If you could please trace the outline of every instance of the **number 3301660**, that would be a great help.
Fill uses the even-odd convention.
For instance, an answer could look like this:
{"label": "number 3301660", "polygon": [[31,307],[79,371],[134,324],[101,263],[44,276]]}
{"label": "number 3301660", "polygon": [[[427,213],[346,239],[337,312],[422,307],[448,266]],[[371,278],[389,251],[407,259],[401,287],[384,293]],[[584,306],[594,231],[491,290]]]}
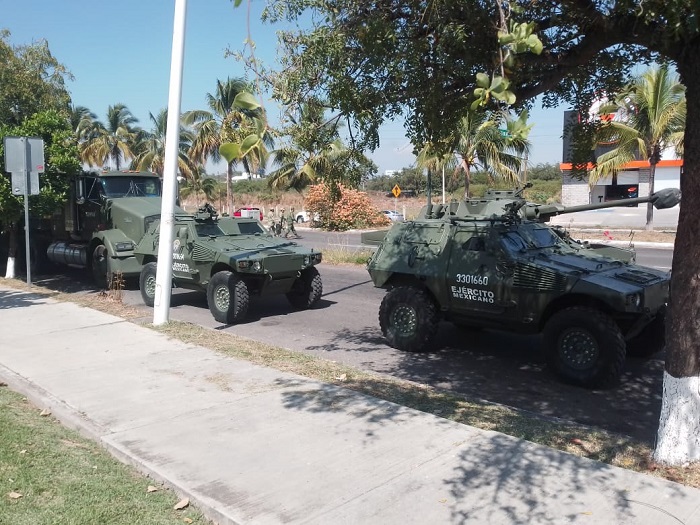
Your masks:
{"label": "number 3301660", "polygon": [[457,283],[468,284],[484,285],[488,285],[488,276],[475,275],[469,274],[456,274],[456,279]]}

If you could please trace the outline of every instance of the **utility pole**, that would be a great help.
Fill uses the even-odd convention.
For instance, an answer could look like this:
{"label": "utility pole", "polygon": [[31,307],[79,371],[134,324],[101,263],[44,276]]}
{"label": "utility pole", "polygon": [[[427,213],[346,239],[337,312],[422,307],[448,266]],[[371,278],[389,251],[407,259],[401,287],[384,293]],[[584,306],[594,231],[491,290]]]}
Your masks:
{"label": "utility pole", "polygon": [[172,269],[174,229],[174,211],[177,192],[177,168],[180,125],[181,93],[185,35],[187,0],[175,0],[175,8],[173,30],[166,141],[163,178],[163,192],[161,208],[160,231],[156,278],[156,286],[154,302],[154,325],[168,323],[172,286]]}

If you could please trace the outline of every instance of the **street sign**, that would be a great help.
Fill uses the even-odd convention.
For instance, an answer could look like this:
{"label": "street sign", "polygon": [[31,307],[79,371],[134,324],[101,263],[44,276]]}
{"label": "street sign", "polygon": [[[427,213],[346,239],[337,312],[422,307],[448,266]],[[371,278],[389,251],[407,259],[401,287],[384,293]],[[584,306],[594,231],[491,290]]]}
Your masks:
{"label": "street sign", "polygon": [[44,146],[43,139],[35,137],[18,137],[8,136],[4,138],[5,162],[5,171],[12,173],[25,171],[40,173],[44,173]]}
{"label": "street sign", "polygon": [[397,183],[393,188],[392,190],[392,194],[393,194],[395,198],[398,198],[401,193],[401,190]]}

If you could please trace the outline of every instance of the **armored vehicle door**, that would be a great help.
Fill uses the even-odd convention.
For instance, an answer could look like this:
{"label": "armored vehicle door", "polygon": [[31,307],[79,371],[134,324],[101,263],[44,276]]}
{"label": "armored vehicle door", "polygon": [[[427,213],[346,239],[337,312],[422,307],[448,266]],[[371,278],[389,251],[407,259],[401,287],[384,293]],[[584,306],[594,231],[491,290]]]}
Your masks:
{"label": "armored vehicle door", "polygon": [[192,280],[196,272],[192,259],[192,255],[196,233],[195,232],[192,224],[175,223],[175,237],[173,243],[173,259],[172,266],[173,276],[180,280]]}
{"label": "armored vehicle door", "polygon": [[500,244],[489,236],[490,230],[466,226],[459,226],[453,238],[447,276],[447,292],[451,312],[468,316],[487,316],[491,317],[495,314],[509,318],[514,315],[514,304],[511,294],[514,265],[507,260],[504,253],[499,249]]}

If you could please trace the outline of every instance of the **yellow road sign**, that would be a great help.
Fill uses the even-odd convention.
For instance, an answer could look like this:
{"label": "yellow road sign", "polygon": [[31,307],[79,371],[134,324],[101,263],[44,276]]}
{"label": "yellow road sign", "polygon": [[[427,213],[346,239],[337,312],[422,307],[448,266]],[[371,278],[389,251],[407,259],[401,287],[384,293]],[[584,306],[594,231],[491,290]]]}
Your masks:
{"label": "yellow road sign", "polygon": [[395,198],[398,198],[401,193],[401,190],[397,183],[393,188],[392,190],[392,194],[393,194]]}

